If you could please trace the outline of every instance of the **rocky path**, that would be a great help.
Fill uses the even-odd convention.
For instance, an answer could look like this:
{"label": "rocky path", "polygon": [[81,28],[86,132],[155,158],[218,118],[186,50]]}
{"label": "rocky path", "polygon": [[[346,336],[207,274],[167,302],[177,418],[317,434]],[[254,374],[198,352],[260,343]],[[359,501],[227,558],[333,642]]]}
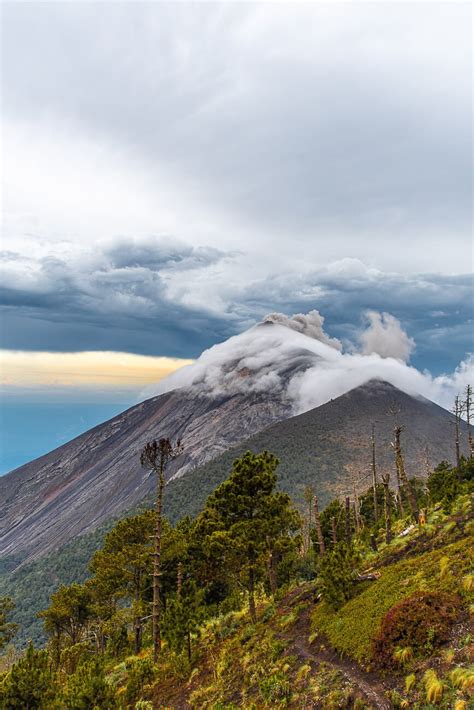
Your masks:
{"label": "rocky path", "polygon": [[[386,692],[391,689],[385,686],[377,675],[363,670],[356,662],[346,658],[342,658],[335,650],[325,646],[321,648],[309,643],[308,639],[310,632],[310,609],[305,609],[301,613],[296,623],[288,631],[278,634],[288,645],[286,649],[308,663],[315,669],[322,663],[329,664],[343,674],[352,686],[356,686],[361,692],[374,710],[391,710],[393,704],[387,699]],[[302,593],[301,600],[306,596]]]}

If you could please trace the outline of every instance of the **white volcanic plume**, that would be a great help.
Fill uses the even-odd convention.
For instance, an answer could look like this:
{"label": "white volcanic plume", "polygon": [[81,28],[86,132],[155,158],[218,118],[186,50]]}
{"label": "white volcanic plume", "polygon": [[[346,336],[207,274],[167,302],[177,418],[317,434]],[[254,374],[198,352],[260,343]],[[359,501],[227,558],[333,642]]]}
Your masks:
{"label": "white volcanic plume", "polygon": [[269,314],[262,322],[246,331],[204,351],[195,363],[174,373],[144,393],[147,397],[178,388],[185,388],[196,394],[217,397],[243,393],[268,393],[285,399],[292,405],[294,413],[300,413],[322,404],[374,378],[385,380],[409,394],[422,395],[447,408],[451,407],[455,394],[463,390],[466,384],[474,382],[474,362],[472,357],[461,363],[454,373],[433,378],[427,371],[421,372],[406,363],[415,342],[403,331],[399,322],[389,314],[368,313],[369,327],[359,337],[362,347],[362,352],[343,352],[341,343],[323,332],[324,319],[316,310],[306,314],[299,314],[289,317],[276,313]]}

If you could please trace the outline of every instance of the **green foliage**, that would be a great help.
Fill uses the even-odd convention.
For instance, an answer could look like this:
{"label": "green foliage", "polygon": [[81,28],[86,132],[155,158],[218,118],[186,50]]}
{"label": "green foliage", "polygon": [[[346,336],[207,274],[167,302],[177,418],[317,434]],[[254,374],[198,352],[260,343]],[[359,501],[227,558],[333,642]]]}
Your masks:
{"label": "green foliage", "polygon": [[248,589],[251,615],[255,618],[254,603],[255,578],[265,567],[269,555],[277,545],[283,546],[283,538],[289,539],[289,533],[297,527],[297,517],[286,494],[276,492],[276,468],[279,461],[271,454],[265,451],[258,455],[248,452],[241,458],[234,461],[232,472],[227,480],[218,487],[208,499],[205,508],[196,522],[195,536],[203,542],[203,552],[208,561],[220,567],[227,576],[233,573],[241,579]]}
{"label": "green foliage", "polygon": [[91,556],[102,544],[106,531],[112,527],[114,521],[111,520],[93,532],[75,539],[59,550],[48,554],[13,571],[7,569],[0,577],[0,595],[10,596],[15,604],[15,609],[10,613],[11,621],[18,625],[18,631],[14,642],[21,647],[25,647],[31,638],[35,645],[45,644],[46,636],[42,619],[38,617],[38,613],[49,605],[51,595],[62,585],[67,586],[74,582],[82,583],[88,578],[88,566]]}
{"label": "green foliage", "polygon": [[68,587],[63,585],[51,597],[51,603],[47,610],[43,611],[40,615],[44,620],[46,630],[54,637],[59,640],[63,634],[72,645],[81,640],[81,636],[88,620],[92,615],[92,593],[86,584],[73,583]]}
{"label": "green foliage", "polygon": [[446,512],[450,512],[454,501],[458,496],[474,492],[474,459],[462,459],[459,467],[453,467],[445,461],[441,462],[428,477],[427,485],[430,497],[433,502],[440,502]]}
{"label": "green foliage", "polygon": [[163,635],[172,650],[180,653],[186,648],[189,661],[191,658],[191,641],[192,635],[197,633],[199,629],[200,623],[204,615],[203,608],[203,591],[197,589],[196,584],[191,580],[186,580],[183,584],[180,594],[174,597],[168,604],[163,619]]}
{"label": "green foliage", "polygon": [[[368,662],[372,654],[372,640],[378,632],[382,618],[394,605],[412,593],[422,589],[446,591],[452,594],[458,593],[462,577],[471,570],[473,564],[472,539],[466,538],[437,550],[432,550],[412,558],[405,559],[382,569],[380,578],[370,583],[339,609],[335,610],[328,604],[324,602],[317,605],[313,614],[313,623],[316,629],[326,634],[334,647],[340,652],[354,658],[360,662]],[[439,576],[440,559],[447,555],[451,560],[452,575],[440,581]]]}
{"label": "green foliage", "polygon": [[447,639],[450,629],[460,615],[461,605],[459,597],[444,592],[434,591],[426,592],[418,591],[393,606],[382,619],[380,628],[373,641],[373,661],[380,667],[391,667],[393,658],[399,647],[413,649],[415,654],[426,655],[432,652],[433,648]]}
{"label": "green foliage", "polygon": [[358,558],[354,551],[353,547],[344,542],[340,542],[332,549],[328,550],[324,556],[320,559],[318,570],[319,574],[318,583],[323,598],[332,608],[336,609],[346,602],[350,597],[353,591],[354,581],[354,574]]}
{"label": "green foliage", "polygon": [[130,704],[138,700],[142,694],[145,686],[153,680],[155,673],[154,666],[151,657],[146,657],[142,658],[136,656],[125,659],[125,666],[127,674],[127,678],[125,696],[127,703]]}
{"label": "green foliage", "polygon": [[99,658],[93,658],[79,666],[75,673],[68,677],[66,686],[63,692],[63,697],[65,705],[68,710],[113,710],[117,707],[117,703],[113,687],[110,685],[106,677],[103,664]]}
{"label": "green foliage", "polygon": [[0,707],[4,710],[50,710],[56,706],[57,686],[51,666],[50,660],[47,652],[43,650],[35,650],[30,642],[25,654],[11,669],[6,675],[0,685]]}
{"label": "green foliage", "polygon": [[277,672],[270,675],[270,676],[263,678],[259,683],[259,690],[262,697],[265,702],[271,705],[289,700],[291,695],[291,689],[290,684],[285,674],[281,672]]}
{"label": "green foliage", "polygon": [[11,597],[0,597],[0,651],[15,635],[18,628],[17,624],[8,621],[8,617],[15,607],[15,605]]}

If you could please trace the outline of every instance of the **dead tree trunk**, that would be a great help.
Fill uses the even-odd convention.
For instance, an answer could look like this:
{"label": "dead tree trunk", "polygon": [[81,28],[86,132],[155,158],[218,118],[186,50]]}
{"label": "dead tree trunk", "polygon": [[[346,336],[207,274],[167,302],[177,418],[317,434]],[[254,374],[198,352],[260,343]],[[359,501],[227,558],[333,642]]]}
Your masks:
{"label": "dead tree trunk", "polygon": [[353,472],[351,469],[351,477],[353,493],[354,500],[353,502],[354,514],[356,533],[360,533],[359,532],[361,528],[361,523],[359,509],[359,502],[357,494],[356,484],[356,480]]}
{"label": "dead tree trunk", "polygon": [[345,499],[345,534],[346,541],[349,545],[351,541],[351,531],[350,508],[350,498],[347,496]]}
{"label": "dead tree trunk", "polygon": [[455,417],[454,421],[455,433],[455,444],[456,462],[456,466],[459,467],[461,462],[460,443],[460,429],[461,417],[463,410],[463,405],[460,399],[459,394],[455,398],[453,410],[452,411]]}
{"label": "dead tree trunk", "polygon": [[467,423],[468,434],[468,438],[469,454],[470,458],[474,458],[474,445],[471,427],[470,421],[471,421],[472,395],[472,389],[471,385],[466,385],[466,392],[465,407]]}
{"label": "dead tree trunk", "polygon": [[252,622],[255,624],[257,620],[255,598],[255,563],[254,556],[253,552],[249,552],[249,568],[248,583],[249,605],[249,609]]}
{"label": "dead tree trunk", "polygon": [[177,598],[179,599],[181,596],[182,587],[183,571],[183,567],[182,562],[179,562],[177,566]]}
{"label": "dead tree trunk", "polygon": [[337,535],[336,520],[334,516],[332,516],[331,519],[331,526],[332,540],[333,546],[336,546],[337,542]]}
{"label": "dead tree trunk", "polygon": [[375,425],[372,424],[371,444],[372,452],[372,482],[373,492],[374,514],[374,519],[376,523],[379,516],[378,512],[377,491],[377,483],[376,460],[376,452],[375,429]]}
{"label": "dead tree trunk", "polygon": [[319,555],[324,555],[325,551],[325,547],[324,538],[322,532],[319,510],[318,499],[316,495],[315,495],[313,500],[314,512],[315,525],[317,538],[318,542],[319,551]]}
{"label": "dead tree trunk", "polygon": [[141,576],[139,571],[135,576],[135,595],[134,618],[134,649],[135,655],[139,654],[141,650],[142,636],[142,624],[140,604],[140,591],[141,587],[140,578]]}
{"label": "dead tree trunk", "polygon": [[274,596],[276,595],[278,587],[277,579],[276,560],[276,556],[274,551],[270,549],[268,560],[268,576],[271,594]]}
{"label": "dead tree trunk", "polygon": [[161,630],[160,626],[161,604],[160,586],[161,570],[161,553],[162,531],[162,515],[164,484],[164,472],[161,466],[159,474],[156,511],[155,541],[153,559],[153,591],[152,614],[152,631],[154,654],[155,663],[161,648]]}
{"label": "dead tree trunk", "polygon": [[384,490],[384,514],[385,520],[386,542],[388,544],[390,543],[392,538],[391,525],[391,511],[390,490],[389,486],[390,480],[390,475],[391,474],[387,473],[382,476],[382,482]]}
{"label": "dead tree trunk", "polygon": [[419,517],[419,512],[415,493],[411,484],[406,474],[401,446],[401,434],[403,430],[403,426],[395,426],[395,440],[394,444],[397,470],[399,478],[406,491],[411,511],[416,522],[418,523]]}
{"label": "dead tree trunk", "polygon": [[161,650],[161,629],[160,625],[161,607],[161,561],[163,496],[165,484],[165,469],[169,462],[181,453],[182,448],[180,439],[174,446],[168,438],[161,438],[158,443],[156,440],[146,444],[140,455],[141,465],[152,472],[157,478],[156,519],[154,540],[152,586],[153,590],[152,615],[153,656],[155,663]]}

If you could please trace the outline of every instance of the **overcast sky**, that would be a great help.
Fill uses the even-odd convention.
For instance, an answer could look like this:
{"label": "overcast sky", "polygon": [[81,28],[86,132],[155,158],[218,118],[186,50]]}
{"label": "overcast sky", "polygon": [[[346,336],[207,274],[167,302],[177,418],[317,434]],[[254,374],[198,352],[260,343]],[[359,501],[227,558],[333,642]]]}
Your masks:
{"label": "overcast sky", "polygon": [[356,342],[369,310],[393,313],[416,344],[411,361],[436,373],[452,370],[472,349],[472,39],[470,3],[161,3],[3,2],[2,74],[3,174],[3,348],[26,351],[109,351],[192,359],[204,348],[252,325],[268,311],[297,312],[318,309],[326,316],[326,330],[344,343]]}

